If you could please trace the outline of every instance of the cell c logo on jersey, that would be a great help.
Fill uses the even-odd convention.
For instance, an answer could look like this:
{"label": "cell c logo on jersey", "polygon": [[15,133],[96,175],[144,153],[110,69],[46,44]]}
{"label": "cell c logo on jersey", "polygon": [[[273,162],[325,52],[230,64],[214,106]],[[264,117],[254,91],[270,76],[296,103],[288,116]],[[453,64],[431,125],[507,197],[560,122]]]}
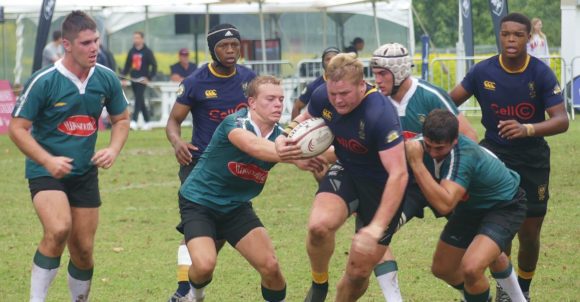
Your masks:
{"label": "cell c logo on jersey", "polygon": [[245,103],[240,103],[234,108],[229,108],[225,110],[215,109],[213,109],[208,112],[210,120],[220,122],[226,117],[230,114],[234,113],[249,106]]}
{"label": "cell c logo on jersey", "polygon": [[253,181],[259,184],[264,184],[266,181],[269,172],[261,168],[256,165],[237,162],[233,162],[228,162],[228,170],[234,175],[242,179],[247,180]]}
{"label": "cell c logo on jersey", "polygon": [[87,137],[93,135],[97,130],[97,123],[96,119],[90,116],[82,115],[77,115],[69,117],[60,124],[59,124],[57,128],[60,132],[73,136]]}
{"label": "cell c logo on jersey", "polygon": [[346,149],[353,153],[360,154],[364,154],[368,153],[368,149],[363,145],[361,143],[354,139],[348,139],[341,137],[336,137],[337,140],[340,145]]}
{"label": "cell c logo on jersey", "polygon": [[535,109],[536,109],[534,105],[530,103],[521,103],[517,105],[509,105],[505,107],[502,107],[497,104],[491,104],[491,108],[496,114],[500,119],[507,118],[511,118],[516,117],[521,120],[527,120],[533,117],[535,113]]}

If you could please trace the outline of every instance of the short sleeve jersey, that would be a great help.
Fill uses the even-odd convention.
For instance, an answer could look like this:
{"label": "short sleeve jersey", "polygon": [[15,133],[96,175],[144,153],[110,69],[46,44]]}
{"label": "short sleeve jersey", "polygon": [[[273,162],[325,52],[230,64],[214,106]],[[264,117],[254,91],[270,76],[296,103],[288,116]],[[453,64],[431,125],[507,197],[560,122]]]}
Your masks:
{"label": "short sleeve jersey", "polygon": [[248,85],[256,76],[253,71],[243,66],[237,65],[234,73],[228,76],[224,76],[217,73],[209,63],[196,70],[180,84],[177,94],[177,102],[190,107],[193,119],[193,132],[191,141],[193,145],[197,146],[199,150],[191,152],[194,158],[199,158],[207,146],[215,130],[223,119],[230,114],[247,107],[247,101],[246,90]]}
{"label": "short sleeve jersey", "polygon": [[312,82],[308,84],[303,92],[299,97],[299,100],[305,105],[309,103],[313,92],[320,86],[326,82],[325,76],[321,76],[317,78]]}
{"label": "short sleeve jersey", "polygon": [[337,157],[345,168],[351,175],[382,184],[386,182],[388,175],[379,157],[379,152],[392,148],[403,141],[401,125],[395,109],[377,89],[368,85],[363,101],[352,111],[345,115],[340,115],[329,102],[327,91],[327,85],[323,84],[313,94],[308,109],[309,114],[314,117],[322,117],[335,136],[333,143]]}
{"label": "short sleeve jersey", "polygon": [[188,76],[194,72],[197,67],[194,63],[188,62],[188,66],[186,70],[179,62],[170,66],[171,75],[172,74],[177,74],[182,77],[184,78]]}
{"label": "short sleeve jersey", "polygon": [[[119,115],[127,108],[127,101],[119,82],[113,71],[99,64],[92,68],[86,80],[82,84],[77,77],[64,67],[61,59],[52,66],[39,71],[33,75],[26,84],[22,94],[19,98],[12,115],[13,117],[22,118],[32,121],[32,136],[44,149],[54,156],[65,156],[73,159],[73,167],[69,176],[81,175],[87,172],[92,166],[90,161],[95,151],[95,145],[97,137],[98,122],[104,106],[110,115]],[[44,167],[28,158],[26,158],[26,176],[28,179],[51,175]]]}
{"label": "short sleeve jersey", "polygon": [[[259,128],[251,121],[248,109],[244,108],[228,117],[220,124],[206,149],[196,166],[180,188],[180,194],[188,200],[211,208],[221,212],[226,213],[257,196],[262,190],[266,181],[269,171],[275,164],[256,159],[234,146],[227,137],[232,130],[239,128],[246,130],[258,135]],[[274,141],[281,133],[281,128],[276,124],[273,131],[267,135],[267,140]]]}
{"label": "short sleeve jersey", "polygon": [[493,153],[464,136],[460,135],[457,143],[446,158],[441,162],[438,163],[426,153],[424,155],[424,162],[427,168],[437,180],[441,180],[445,179],[455,182],[466,190],[467,194],[464,198],[457,206],[457,211],[480,209],[488,209],[500,204],[512,201],[518,190],[520,179],[519,175],[514,171],[506,167]]}
{"label": "short sleeve jersey", "polygon": [[411,78],[411,86],[400,102],[396,102],[389,96],[387,97],[395,107],[401,120],[402,127],[404,131],[405,138],[411,138],[422,132],[423,123],[428,114],[435,109],[443,109],[452,112],[455,116],[459,113],[458,109],[449,96],[444,90],[425,81],[414,78]]}
{"label": "short sleeve jersey", "polygon": [[502,65],[499,54],[477,64],[471,69],[463,80],[461,84],[467,92],[474,95],[479,103],[482,110],[482,123],[486,129],[485,138],[502,145],[526,146],[539,144],[543,137],[532,137],[509,140],[500,137],[498,133],[498,124],[500,120],[516,120],[521,123],[536,123],[544,121],[546,109],[562,103],[563,99],[557,78],[548,66],[536,58],[528,55],[524,66],[521,71],[511,72]]}

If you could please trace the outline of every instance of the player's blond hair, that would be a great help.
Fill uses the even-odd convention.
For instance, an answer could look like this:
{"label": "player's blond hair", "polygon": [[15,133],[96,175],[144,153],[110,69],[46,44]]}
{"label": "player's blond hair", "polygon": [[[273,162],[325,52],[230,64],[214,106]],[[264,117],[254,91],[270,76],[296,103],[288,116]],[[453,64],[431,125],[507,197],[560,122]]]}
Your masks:
{"label": "player's blond hair", "polygon": [[261,85],[270,84],[281,86],[281,82],[280,79],[270,75],[263,75],[255,78],[249,83],[247,92],[247,96],[255,98],[258,94],[259,92],[259,88]]}
{"label": "player's blond hair", "polygon": [[347,81],[353,84],[358,84],[363,80],[364,68],[363,64],[357,58],[355,54],[349,53],[342,53],[333,57],[329,63],[326,69],[325,75],[327,81],[332,81],[336,82],[342,80]]}

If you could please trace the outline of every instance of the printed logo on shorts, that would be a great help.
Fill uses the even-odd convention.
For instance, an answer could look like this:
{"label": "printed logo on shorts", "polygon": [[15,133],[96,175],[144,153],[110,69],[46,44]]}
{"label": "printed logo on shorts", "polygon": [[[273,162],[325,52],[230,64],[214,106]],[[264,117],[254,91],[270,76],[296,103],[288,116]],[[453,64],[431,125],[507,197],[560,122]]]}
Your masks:
{"label": "printed logo on shorts", "polygon": [[247,180],[253,181],[259,184],[264,184],[266,181],[268,175],[268,171],[264,170],[256,165],[236,162],[228,162],[228,170],[234,175],[242,179]]}
{"label": "printed logo on shorts", "polygon": [[545,201],[546,197],[546,194],[547,184],[543,184],[539,186],[538,187],[538,200],[541,201]]}
{"label": "printed logo on shorts", "polygon": [[97,123],[96,119],[90,116],[84,115],[77,115],[69,117],[60,124],[58,125],[57,129],[62,132],[69,135],[74,136],[89,137],[97,131]]}

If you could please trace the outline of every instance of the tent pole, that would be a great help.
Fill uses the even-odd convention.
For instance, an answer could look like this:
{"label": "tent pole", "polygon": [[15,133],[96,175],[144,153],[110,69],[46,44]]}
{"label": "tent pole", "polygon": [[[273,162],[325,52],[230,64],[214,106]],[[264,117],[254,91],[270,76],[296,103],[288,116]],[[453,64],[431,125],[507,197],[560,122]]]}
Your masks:
{"label": "tent pole", "polygon": [[[205,35],[206,37],[209,31],[209,25],[210,21],[209,14],[209,4],[206,4],[205,26]],[[209,65],[211,62],[211,60],[209,56],[209,51],[207,43],[205,43],[205,59],[208,63]]]}
{"label": "tent pole", "polygon": [[373,13],[374,21],[375,32],[377,44],[377,48],[381,46],[380,36],[379,31],[378,21],[376,9],[376,1],[374,0],[372,2]]}
{"label": "tent pole", "polygon": [[326,49],[327,47],[327,10],[325,7],[322,11],[323,30],[323,49]]}
{"label": "tent pole", "polygon": [[148,43],[150,48],[151,47],[150,43],[149,34],[149,6],[145,6],[145,38],[147,45]]}
{"label": "tent pole", "polygon": [[263,13],[263,9],[262,5],[264,0],[260,0],[259,3],[259,12],[260,26],[261,36],[262,56],[262,71],[265,75],[267,73],[266,58],[266,50],[265,35],[264,24]]}

